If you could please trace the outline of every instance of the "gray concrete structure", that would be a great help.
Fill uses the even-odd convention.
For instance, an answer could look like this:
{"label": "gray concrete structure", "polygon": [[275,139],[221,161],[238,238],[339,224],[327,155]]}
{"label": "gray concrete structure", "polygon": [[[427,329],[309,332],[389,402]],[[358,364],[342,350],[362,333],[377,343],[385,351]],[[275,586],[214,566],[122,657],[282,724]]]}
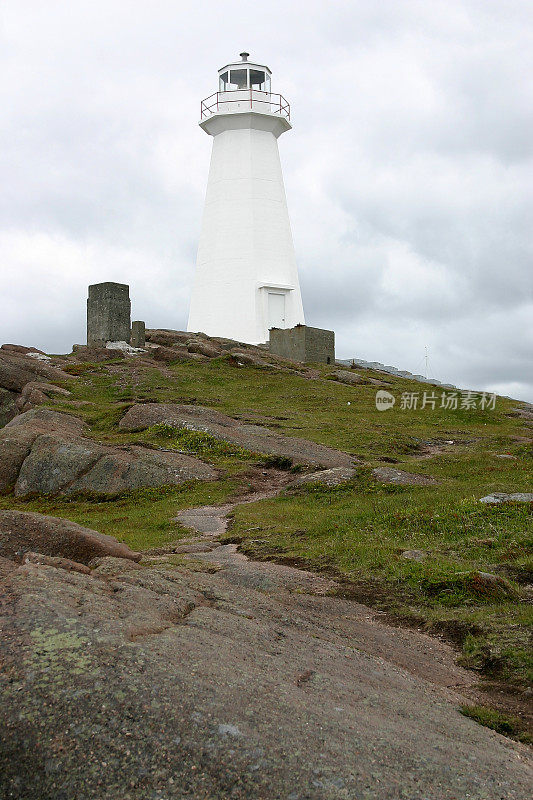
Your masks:
{"label": "gray concrete structure", "polygon": [[131,334],[130,343],[132,347],[140,348],[145,347],[146,340],[145,337],[145,321],[133,321],[131,327]]}
{"label": "gray concrete structure", "polygon": [[106,282],[89,286],[87,305],[87,346],[104,346],[109,341],[120,341],[129,342],[131,331],[130,317],[131,313],[131,305],[129,297],[129,286],[112,282]]}
{"label": "gray concrete structure", "polygon": [[314,362],[335,364],[335,335],[333,331],[302,325],[298,325],[292,328],[286,329],[274,328],[270,329],[269,349],[271,353],[302,362]]}

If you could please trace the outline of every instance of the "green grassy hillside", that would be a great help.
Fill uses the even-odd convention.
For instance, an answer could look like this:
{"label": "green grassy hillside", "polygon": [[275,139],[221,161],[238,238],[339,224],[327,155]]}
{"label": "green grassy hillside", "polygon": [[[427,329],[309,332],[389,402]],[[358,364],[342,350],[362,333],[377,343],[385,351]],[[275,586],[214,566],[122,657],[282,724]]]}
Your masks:
{"label": "green grassy hillside", "polygon": [[[331,572],[341,580],[345,594],[378,606],[396,618],[443,633],[460,644],[462,662],[499,681],[521,688],[532,678],[531,644],[528,638],[533,615],[527,585],[532,583],[532,505],[514,503],[497,506],[480,505],[479,498],[492,492],[533,491],[531,426],[511,410],[519,404],[499,397],[493,410],[440,408],[442,389],[366,370],[363,376],[387,381],[396,401],[394,408],[380,413],[375,406],[376,385],[347,386],[331,379],[332,368],[320,367],[308,372],[238,365],[230,357],[203,363],[182,363],[163,368],[136,367],[134,360],[67,366],[78,377],[69,387],[73,396],[57,407],[83,417],[91,427],[91,435],[102,441],[122,442],[143,441],[197,454],[220,469],[220,480],[173,489],[145,490],[105,501],[97,499],[46,499],[17,502],[11,497],[2,498],[1,507],[16,507],[63,516],[122,539],[135,548],[154,547],[188,534],[170,520],[180,508],[224,501],[250,484],[253,465],[269,463],[258,454],[220,444],[209,437],[156,428],[139,435],[120,432],[117,423],[126,410],[135,402],[174,402],[200,404],[294,435],[347,451],[361,460],[357,477],[338,488],[317,487],[287,491],[274,499],[240,507],[228,536],[256,558],[275,558]],[[378,483],[371,475],[372,468],[386,464],[438,479],[435,486],[394,486]],[[418,408],[409,410],[399,407],[402,392],[419,393]],[[496,586],[488,587],[477,573],[488,572],[504,579]],[[435,407],[420,408],[424,391],[435,392]],[[420,561],[404,558],[405,550],[421,550]]]}

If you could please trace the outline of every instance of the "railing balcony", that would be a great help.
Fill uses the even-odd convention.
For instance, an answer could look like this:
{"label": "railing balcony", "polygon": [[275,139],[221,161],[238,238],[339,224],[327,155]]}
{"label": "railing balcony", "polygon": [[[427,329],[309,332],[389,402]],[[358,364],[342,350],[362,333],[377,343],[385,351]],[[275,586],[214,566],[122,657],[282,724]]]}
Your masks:
{"label": "railing balcony", "polygon": [[217,113],[236,113],[248,111],[252,111],[261,113],[278,114],[290,121],[290,105],[281,94],[247,88],[233,90],[219,91],[201,101],[201,120],[204,120]]}

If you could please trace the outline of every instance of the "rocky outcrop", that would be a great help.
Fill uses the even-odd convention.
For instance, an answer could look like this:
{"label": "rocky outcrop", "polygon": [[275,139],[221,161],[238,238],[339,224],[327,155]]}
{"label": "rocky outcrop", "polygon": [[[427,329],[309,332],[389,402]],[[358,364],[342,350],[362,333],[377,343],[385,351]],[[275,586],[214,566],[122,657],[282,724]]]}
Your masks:
{"label": "rocky outcrop", "polygon": [[294,487],[320,485],[324,485],[328,487],[335,487],[343,484],[352,479],[357,473],[356,468],[344,467],[338,467],[300,476],[290,486]]}
{"label": "rocky outcrop", "polygon": [[23,412],[45,403],[50,399],[58,399],[71,396],[71,392],[61,387],[52,384],[35,381],[31,381],[25,385],[21,393],[16,402],[17,411]]}
{"label": "rocky outcrop", "polygon": [[24,554],[23,561],[24,564],[40,564],[83,574],[91,574],[91,568],[76,561],[58,556],[50,556],[39,553],[29,551]]}
{"label": "rocky outcrop", "polygon": [[29,411],[16,417],[5,426],[0,432],[0,493],[4,494],[10,491],[15,485],[24,462],[30,453],[35,442],[40,436],[54,434],[66,440],[80,435],[86,426],[82,421],[74,417],[43,408]]}
{"label": "rocky outcrop", "polygon": [[16,416],[20,411],[24,411],[46,402],[50,398],[70,394],[67,390],[53,385],[53,382],[64,382],[71,379],[70,375],[50,364],[48,360],[42,360],[34,356],[46,358],[43,353],[35,348],[30,348],[19,345],[5,344],[0,347],[0,428]]}
{"label": "rocky outcrop", "polygon": [[204,360],[216,358],[226,355],[232,357],[234,363],[261,366],[268,364],[277,363],[294,368],[294,364],[286,359],[273,356],[264,348],[221,337],[209,337],[205,334],[161,329],[150,329],[145,332],[149,355],[156,360],[168,363],[191,360]]}
{"label": "rocky outcrop", "polygon": [[474,571],[467,576],[466,583],[470,591],[477,595],[488,597],[502,597],[517,598],[519,594],[508,580],[498,575],[480,571]]}
{"label": "rocky outcrop", "polygon": [[68,381],[71,376],[46,361],[42,361],[31,357],[30,355],[0,349],[0,387],[10,391],[20,393],[28,383],[34,381],[61,382]]}
{"label": "rocky outcrop", "polygon": [[186,332],[162,329],[147,329],[145,333],[146,342],[167,347],[171,347],[178,344],[184,344],[192,338],[192,334]]}
{"label": "rocky outcrop", "polygon": [[222,349],[211,342],[198,341],[194,341],[187,345],[188,352],[203,355],[209,358],[215,358],[221,355]]}
{"label": "rocky outcrop", "polygon": [[229,351],[231,356],[238,364],[242,364],[258,366],[262,366],[267,363],[264,358],[257,354],[257,353],[244,350],[237,348],[233,348]]}
{"label": "rocky outcrop", "polygon": [[129,490],[169,485],[177,485],[194,480],[213,480],[218,476],[215,469],[196,458],[178,453],[160,451],[145,447],[132,445],[121,448],[103,448],[94,466],[66,489],[64,493],[69,495],[79,493],[114,494]]}
{"label": "rocky outcrop", "polygon": [[495,492],[482,498],[478,501],[487,504],[498,504],[512,502],[529,503],[533,503],[533,493],[511,493]]}
{"label": "rocky outcrop", "polygon": [[255,346],[251,346],[247,344],[236,341],[225,337],[210,337],[209,341],[214,344],[222,350],[247,349],[251,349],[258,350],[259,348]]}
{"label": "rocky outcrop", "polygon": [[8,422],[15,417],[18,412],[17,401],[19,397],[18,393],[4,389],[0,387],[0,428],[4,426]]}
{"label": "rocky outcrop", "polygon": [[103,445],[83,436],[87,426],[78,418],[48,409],[35,409],[15,417],[0,433],[0,492],[5,493],[13,489],[16,497],[80,493],[102,495],[111,495],[148,486],[178,485],[190,480],[213,480],[217,474],[213,468],[196,458],[178,453],[157,450],[137,445],[118,447]]}
{"label": "rocky outcrop", "polygon": [[421,550],[417,549],[411,549],[402,551],[401,555],[404,559],[419,562],[425,561],[428,555],[426,551]]}
{"label": "rocky outcrop", "polygon": [[167,346],[160,345],[150,352],[152,356],[156,361],[160,361],[166,363],[171,363],[179,361],[189,361],[198,357],[192,355],[185,347]]}
{"label": "rocky outcrop", "polygon": [[290,459],[295,464],[329,468],[336,467],[351,467],[357,459],[349,454],[300,438],[285,436],[258,425],[245,424],[215,410],[199,406],[168,404],[138,404],[129,409],[119,424],[120,429],[128,431],[138,431],[146,429],[155,424],[163,423],[176,427],[207,433],[221,440],[235,444],[251,451]]}
{"label": "rocky outcrop", "polygon": [[111,556],[139,561],[141,556],[112,537],[81,526],[69,520],[35,513],[8,510],[0,512],[0,556],[21,563],[28,552],[67,559],[87,565],[93,558],[100,556]]}
{"label": "rocky outcrop", "polygon": [[0,350],[10,352],[26,355],[30,353],[36,353],[42,355],[47,355],[42,351],[33,347],[28,347],[21,345],[7,343],[9,344],[1,344]]}
{"label": "rocky outcrop", "polygon": [[109,347],[101,347],[81,345],[75,345],[73,349],[73,353],[77,361],[89,363],[95,363],[99,362],[125,358],[125,354],[122,349]]}
{"label": "rocky outcrop", "polygon": [[520,407],[512,408],[510,412],[510,416],[517,416],[529,422],[533,421],[533,404],[525,404]]}
{"label": "rocky outcrop", "polygon": [[347,370],[338,370],[333,373],[333,379],[348,385],[363,385],[386,386],[391,386],[389,382],[382,381],[371,377],[364,377],[355,371]]}
{"label": "rocky outcrop", "polygon": [[342,370],[338,370],[333,373],[332,377],[338,381],[350,385],[368,385],[370,381],[366,378],[364,378],[358,373],[354,371]]}
{"label": "rocky outcrop", "polygon": [[457,713],[474,678],[454,664],[454,652],[440,641],[417,632],[385,627],[379,615],[351,601],[314,592],[318,577],[274,565],[223,561],[231,545],[207,553],[206,568],[219,559],[216,572],[187,570],[187,560],[150,566],[111,557],[92,560],[90,576],[37,562],[20,565],[3,580],[0,687],[0,795],[19,800],[39,799],[174,800],[271,800],[281,798],[336,800],[359,797],[392,798],[523,800],[531,794],[531,775],[527,750]]}
{"label": "rocky outcrop", "polygon": [[372,475],[379,481],[383,483],[409,486],[407,485],[418,486],[435,485],[439,482],[435,478],[411,473],[390,467],[380,467],[372,470]]}

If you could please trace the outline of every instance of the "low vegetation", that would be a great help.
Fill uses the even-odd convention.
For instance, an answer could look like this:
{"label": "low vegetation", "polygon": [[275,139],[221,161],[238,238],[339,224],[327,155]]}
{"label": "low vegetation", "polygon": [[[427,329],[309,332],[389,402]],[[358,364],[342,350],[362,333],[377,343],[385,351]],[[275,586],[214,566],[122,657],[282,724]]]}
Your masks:
{"label": "low vegetation", "polygon": [[464,705],[459,709],[463,715],[470,718],[483,725],[503,735],[505,735],[527,744],[533,744],[533,737],[523,731],[521,722],[515,718],[505,715],[494,709],[477,705]]}
{"label": "low vegetation", "polygon": [[[404,621],[446,635],[462,648],[462,663],[492,676],[522,685],[533,681],[533,660],[529,635],[533,612],[527,587],[533,573],[531,511],[525,504],[486,507],[476,499],[486,493],[484,486],[463,485],[464,475],[434,487],[402,487],[381,485],[372,480],[367,469],[361,469],[360,475],[349,484],[333,489],[316,487],[289,492],[280,497],[237,509],[229,538],[240,543],[243,550],[254,558],[273,558],[333,573],[341,580],[344,594],[373,605]],[[447,459],[442,456],[431,461],[432,467]],[[485,580],[484,573],[497,579]]]}
{"label": "low vegetation", "polygon": [[[441,389],[366,370],[365,375],[388,382],[387,389],[398,399],[394,408],[381,413],[375,407],[375,385],[348,386],[331,380],[331,368],[321,367],[311,373],[239,365],[224,357],[204,363],[182,363],[161,370],[147,367],[136,370],[132,363],[82,364],[71,386],[72,397],[55,407],[84,417],[96,439],[113,442],[141,442],[197,455],[220,469],[220,480],[205,484],[189,484],[178,489],[145,490],[111,500],[50,498],[18,503],[11,497],[1,499],[1,507],[18,507],[63,516],[117,537],[136,548],[158,546],[188,533],[170,520],[180,508],[223,502],[249,484],[251,467],[284,466],[204,434],[159,425],[139,434],[120,432],[117,422],[134,402],[174,402],[209,406],[245,420],[349,452],[361,461],[356,478],[337,488],[318,486],[287,490],[276,498],[238,507],[229,537],[256,559],[276,559],[330,572],[339,579],[344,594],[379,607],[395,619],[439,633],[458,644],[461,663],[520,692],[533,678],[531,649],[533,545],[531,504],[483,505],[478,499],[490,493],[533,490],[531,427],[511,410],[517,403],[498,397],[495,410],[441,408]],[[384,464],[437,479],[432,486],[392,486],[377,482],[370,471]],[[402,410],[399,403],[402,392],[435,392],[436,405]]]}

